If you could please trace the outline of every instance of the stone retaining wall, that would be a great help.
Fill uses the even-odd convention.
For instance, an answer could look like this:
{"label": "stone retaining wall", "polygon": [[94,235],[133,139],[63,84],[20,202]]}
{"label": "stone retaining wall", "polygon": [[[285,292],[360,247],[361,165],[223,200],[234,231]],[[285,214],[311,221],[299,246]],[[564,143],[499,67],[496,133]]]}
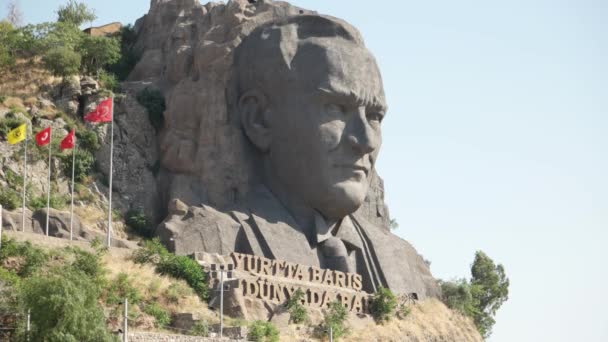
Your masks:
{"label": "stone retaining wall", "polygon": [[245,340],[230,339],[226,338],[221,339],[216,337],[202,337],[181,335],[165,334],[160,333],[138,332],[129,333],[129,342],[244,342]]}

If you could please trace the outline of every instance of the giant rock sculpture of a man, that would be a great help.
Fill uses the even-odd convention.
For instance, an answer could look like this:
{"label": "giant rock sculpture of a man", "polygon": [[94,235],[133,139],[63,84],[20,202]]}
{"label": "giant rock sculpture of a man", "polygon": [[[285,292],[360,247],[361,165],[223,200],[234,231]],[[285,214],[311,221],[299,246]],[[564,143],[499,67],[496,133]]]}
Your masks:
{"label": "giant rock sculpture of a man", "polygon": [[[158,228],[158,235],[178,253],[206,252],[226,255],[233,251],[314,266],[362,274],[364,291],[372,292],[382,286],[399,293],[417,292],[420,296],[436,295],[436,286],[426,264],[408,243],[389,232],[372,224],[360,215],[354,214],[364,201],[370,185],[370,180],[381,143],[381,124],[387,108],[380,74],[374,58],[365,47],[359,33],[351,26],[336,18],[314,15],[302,15],[263,25],[252,31],[235,51],[234,110],[239,117],[243,131],[255,149],[263,180],[236,209],[225,214],[207,206],[189,210],[177,220],[169,219]],[[198,215],[198,225],[190,225],[188,219]]]}

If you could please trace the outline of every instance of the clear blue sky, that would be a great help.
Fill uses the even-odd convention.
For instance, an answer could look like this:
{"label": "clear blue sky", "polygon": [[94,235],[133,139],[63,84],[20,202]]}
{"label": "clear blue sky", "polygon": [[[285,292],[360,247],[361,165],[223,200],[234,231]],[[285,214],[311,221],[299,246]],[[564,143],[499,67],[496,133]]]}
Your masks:
{"label": "clear blue sky", "polygon": [[[359,28],[380,65],[390,109],[383,126],[384,143],[377,169],[385,179],[387,203],[400,226],[396,233],[412,242],[432,264],[433,275],[445,279],[467,276],[475,250],[482,250],[505,267],[511,282],[510,300],[500,309],[491,342],[608,342],[608,186],[608,0],[418,1],[293,0],[294,4],[345,19]],[[150,1],[86,1],[99,14],[98,24],[116,21],[131,23],[146,12]],[[54,11],[63,1],[20,0],[27,23],[54,20]],[[0,17],[4,17],[6,0],[2,0]]]}

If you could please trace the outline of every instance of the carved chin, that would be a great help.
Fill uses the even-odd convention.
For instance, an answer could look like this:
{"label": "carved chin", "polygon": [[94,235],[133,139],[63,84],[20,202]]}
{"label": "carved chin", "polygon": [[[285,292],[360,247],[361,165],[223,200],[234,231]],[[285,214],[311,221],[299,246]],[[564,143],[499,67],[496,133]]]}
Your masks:
{"label": "carved chin", "polygon": [[330,188],[330,192],[324,208],[318,209],[323,213],[326,218],[340,219],[356,211],[364,202],[369,187],[365,182],[359,182],[348,181],[346,182],[338,183]]}

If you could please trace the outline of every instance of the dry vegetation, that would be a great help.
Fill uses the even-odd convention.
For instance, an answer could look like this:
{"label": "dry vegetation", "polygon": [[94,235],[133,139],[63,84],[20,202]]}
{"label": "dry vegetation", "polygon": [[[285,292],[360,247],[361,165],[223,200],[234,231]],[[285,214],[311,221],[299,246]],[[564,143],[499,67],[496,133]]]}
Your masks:
{"label": "dry vegetation", "polygon": [[[0,94],[7,96],[12,96],[24,99],[37,96],[41,93],[43,89],[53,86],[61,82],[61,78],[53,76],[49,71],[41,67],[40,58],[33,58],[29,59],[17,59],[15,65],[0,72]],[[21,102],[21,107],[24,105]]]}
{"label": "dry vegetation", "polygon": [[449,309],[437,299],[430,299],[413,306],[410,314],[404,320],[394,319],[383,325],[370,324],[357,329],[353,329],[350,337],[344,340],[362,342],[384,341],[389,342],[405,341],[409,342],[424,341],[462,341],[481,342],[483,341],[471,319]]}
{"label": "dry vegetation", "polygon": [[[196,318],[203,320],[211,324],[219,322],[217,314],[209,310],[207,304],[201,301],[199,297],[195,294],[185,281],[163,276],[155,273],[153,265],[141,265],[133,262],[128,254],[116,255],[118,254],[108,253],[103,260],[108,272],[108,279],[112,280],[122,273],[126,273],[134,287],[138,289],[142,296],[142,301],[154,301],[171,313],[194,313]],[[149,320],[143,315],[138,317],[133,323],[135,329],[152,330],[152,326],[148,325]]]}
{"label": "dry vegetation", "polygon": [[[348,323],[348,334],[339,341],[352,342],[484,342],[471,319],[449,309],[437,299],[429,299],[412,306],[411,313],[404,319],[394,318],[384,324],[377,324],[370,318],[359,319],[361,318],[350,317]],[[314,337],[313,330],[303,325],[291,325],[281,332],[281,341],[311,342],[321,340]],[[320,341],[328,341],[327,337]]]}

